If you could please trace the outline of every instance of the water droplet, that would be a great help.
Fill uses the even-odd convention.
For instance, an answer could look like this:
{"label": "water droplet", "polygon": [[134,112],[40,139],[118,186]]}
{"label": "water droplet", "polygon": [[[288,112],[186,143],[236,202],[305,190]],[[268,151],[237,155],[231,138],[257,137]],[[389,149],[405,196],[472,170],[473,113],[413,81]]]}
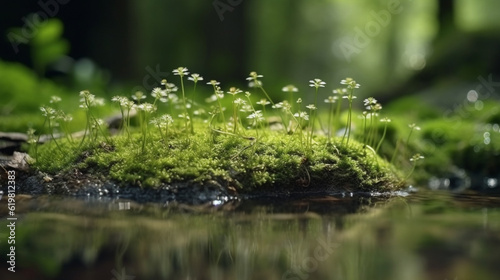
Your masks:
{"label": "water droplet", "polygon": [[478,98],[478,93],[474,90],[470,90],[467,94],[467,98],[469,102],[476,102]]}
{"label": "water droplet", "polygon": [[224,203],[223,202],[222,200],[213,200],[212,203],[213,206],[218,206]]}
{"label": "water droplet", "polygon": [[486,185],[490,188],[496,188],[498,184],[498,180],[495,178],[490,178],[486,179]]}
{"label": "water droplet", "polygon": [[488,137],[484,139],[484,143],[485,145],[489,145],[490,143],[490,138]]}

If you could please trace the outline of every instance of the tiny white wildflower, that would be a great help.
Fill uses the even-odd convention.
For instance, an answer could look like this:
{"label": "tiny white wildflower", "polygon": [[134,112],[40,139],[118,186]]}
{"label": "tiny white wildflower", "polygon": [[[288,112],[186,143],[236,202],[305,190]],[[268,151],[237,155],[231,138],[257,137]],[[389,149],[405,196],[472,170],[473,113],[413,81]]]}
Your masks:
{"label": "tiny white wildflower", "polygon": [[62,99],[60,97],[56,96],[51,96],[50,101],[48,102],[53,103],[57,103],[61,101]]}
{"label": "tiny white wildflower", "polygon": [[195,83],[199,82],[197,81],[201,81],[203,80],[203,76],[202,78],[199,74],[196,73],[193,73],[189,78],[188,76],[188,80],[190,80],[194,82]]}
{"label": "tiny white wildflower", "polygon": [[264,106],[268,105],[271,103],[266,99],[261,99],[260,101],[256,102],[256,104]]}
{"label": "tiny white wildflower", "polygon": [[356,81],[351,78],[348,78],[341,80],[341,84],[347,85],[347,87],[351,89],[358,88],[360,87],[360,84],[357,84]]}
{"label": "tiny white wildflower", "polygon": [[298,92],[298,87],[297,89],[294,85],[290,84],[291,85],[288,85],[282,88],[282,91],[285,92]]}
{"label": "tiny white wildflower", "polygon": [[409,127],[413,130],[420,130],[421,128],[414,123],[410,124],[409,123]]}
{"label": "tiny white wildflower", "polygon": [[410,161],[415,161],[416,163],[416,161],[424,159],[424,156],[422,156],[418,153],[414,155],[410,158]]}
{"label": "tiny white wildflower", "polygon": [[262,75],[257,74],[255,71],[251,71],[253,72],[250,72],[249,77],[248,77],[245,79],[249,81],[254,80],[258,80],[256,79],[261,78],[264,76]]}
{"label": "tiny white wildflower", "polygon": [[210,81],[206,83],[209,85],[215,86],[220,85],[220,82],[219,82],[215,80],[210,80]]}
{"label": "tiny white wildflower", "polygon": [[338,98],[337,96],[329,96],[328,98],[323,101],[326,103],[335,103]]}
{"label": "tiny white wildflower", "polygon": [[370,97],[366,99],[364,99],[364,106],[374,105],[377,104],[377,100],[375,98],[371,97]]}
{"label": "tiny white wildflower", "polygon": [[305,120],[309,120],[309,116],[306,112],[302,111],[299,112],[294,114],[294,117],[299,118],[301,118]]}
{"label": "tiny white wildflower", "polygon": [[241,106],[242,105],[246,104],[246,101],[240,98],[237,98],[234,102],[234,104]]}
{"label": "tiny white wildflower", "polygon": [[235,87],[231,87],[229,91],[226,93],[233,95],[233,96],[237,94],[242,92],[243,91]]}
{"label": "tiny white wildflower", "polygon": [[133,94],[135,95],[132,95],[132,99],[135,99],[133,100],[139,101],[146,98],[146,97],[143,92],[139,91],[137,91]]}
{"label": "tiny white wildflower", "polygon": [[317,79],[317,78],[313,80],[308,81],[310,82],[310,87],[315,87],[317,89],[320,87],[325,87],[326,83],[327,82],[325,82],[320,79]]}
{"label": "tiny white wildflower", "polygon": [[189,74],[188,69],[189,68],[183,67],[178,67],[178,68],[173,70],[174,75],[177,75],[181,77],[182,78],[184,76]]}

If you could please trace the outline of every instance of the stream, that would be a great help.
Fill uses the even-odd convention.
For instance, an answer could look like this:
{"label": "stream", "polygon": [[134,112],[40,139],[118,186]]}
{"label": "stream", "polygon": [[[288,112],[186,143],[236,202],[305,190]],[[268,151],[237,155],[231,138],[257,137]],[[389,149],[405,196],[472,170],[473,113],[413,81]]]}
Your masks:
{"label": "stream", "polygon": [[[262,198],[258,199],[218,198],[202,204],[182,204],[177,202],[143,203],[117,197],[69,197],[16,195],[15,273],[8,270],[8,231],[2,230],[0,237],[0,279],[65,279],[83,280],[202,279],[413,279],[496,279],[500,272],[500,196],[496,194],[479,194],[475,192],[453,193],[446,191],[420,191],[411,193],[400,192],[390,197],[364,194],[333,195],[296,199]],[[0,227],[4,229],[9,225],[6,194],[0,201]]]}

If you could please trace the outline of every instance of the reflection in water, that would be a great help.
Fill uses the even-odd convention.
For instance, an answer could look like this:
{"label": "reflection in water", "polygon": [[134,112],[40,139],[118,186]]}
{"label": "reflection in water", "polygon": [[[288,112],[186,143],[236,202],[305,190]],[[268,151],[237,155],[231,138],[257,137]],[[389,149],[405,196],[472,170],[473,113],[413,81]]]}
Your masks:
{"label": "reflection in water", "polygon": [[[104,203],[72,199],[24,198],[18,207],[22,215],[17,226],[16,247],[16,274],[8,273],[3,264],[0,271],[0,279],[137,279],[387,279],[493,279],[500,274],[500,198],[473,195],[459,196],[434,192],[390,199],[384,202],[368,198],[341,199],[330,197],[297,201],[230,202],[214,207],[213,203],[201,206],[140,204],[128,201],[108,201]],[[0,262],[5,263],[6,242],[0,242]],[[1,218],[0,226],[5,229],[5,218]],[[2,230],[0,240],[7,240]]]}

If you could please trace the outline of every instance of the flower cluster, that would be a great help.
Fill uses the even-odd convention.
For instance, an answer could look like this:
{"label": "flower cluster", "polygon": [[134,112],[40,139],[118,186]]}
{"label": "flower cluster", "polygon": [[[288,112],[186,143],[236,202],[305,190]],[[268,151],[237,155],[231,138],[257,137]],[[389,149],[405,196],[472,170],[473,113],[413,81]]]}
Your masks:
{"label": "flower cluster", "polygon": [[[286,137],[296,137],[306,152],[311,152],[319,135],[326,134],[328,138],[328,145],[336,145],[349,146],[353,124],[353,103],[357,99],[353,92],[361,86],[352,78],[341,79],[340,84],[345,87],[333,89],[329,95],[321,95],[327,83],[319,78],[309,80],[310,91],[314,91],[310,98],[300,97],[295,99],[293,95],[299,91],[295,85],[289,84],[280,89],[286,93],[286,100],[274,102],[264,88],[261,80],[265,77],[252,70],[246,80],[255,92],[245,91],[236,87],[222,87],[218,80],[209,80],[206,84],[212,87],[213,92],[205,97],[195,96],[197,83],[205,79],[198,73],[190,74],[187,67],[179,67],[172,70],[173,75],[179,77],[179,87],[165,79],[161,81],[161,86],[153,88],[148,95],[139,90],[130,96],[112,96],[111,102],[118,104],[121,114],[121,131],[127,133],[127,143],[137,138],[130,137],[131,125],[131,118],[136,117],[134,124],[138,124],[138,129],[142,135],[141,142],[143,151],[147,143],[152,141],[148,130],[150,126],[156,127],[162,141],[165,145],[178,135],[185,135],[189,141],[189,135],[196,133],[194,123],[207,123],[209,131],[246,138],[256,142],[262,137],[266,137],[266,133],[259,133],[267,128],[283,131]],[[386,146],[382,146],[390,121],[388,117],[379,118],[383,106],[373,97],[368,97],[361,102],[365,110],[362,114],[363,119],[362,134],[364,146],[378,154],[379,149],[386,151]],[[99,111],[93,108],[105,105],[105,100],[92,94],[87,90],[80,92],[80,106],[86,113],[87,123],[81,145],[88,136],[92,140],[89,145],[102,136],[109,141],[106,122],[97,117]],[[52,133],[55,127],[60,127],[67,135],[71,135],[64,124],[72,120],[71,116],[58,109],[57,105],[61,102],[61,98],[52,95],[49,102],[55,107],[44,106],[39,107],[47,125]],[[322,106],[328,107],[327,123],[320,119]],[[412,123],[406,142],[408,148],[412,132],[421,129]],[[345,106],[347,101],[347,123],[340,112]],[[191,88],[184,86],[184,77],[193,83]],[[343,133],[341,141],[335,141],[334,135]],[[424,157],[416,155],[410,159],[414,162]],[[267,121],[279,115],[281,121]],[[197,100],[205,100],[209,105],[199,104]],[[324,105],[318,103],[319,96],[324,101]],[[351,137],[357,137],[361,134],[356,133]],[[222,104],[232,104],[227,108]],[[200,119],[208,116],[209,118],[201,121]],[[257,137],[247,135],[256,133]],[[306,100],[311,101],[302,105]],[[56,137],[52,134],[54,141]],[[173,129],[176,133],[172,134]]]}

